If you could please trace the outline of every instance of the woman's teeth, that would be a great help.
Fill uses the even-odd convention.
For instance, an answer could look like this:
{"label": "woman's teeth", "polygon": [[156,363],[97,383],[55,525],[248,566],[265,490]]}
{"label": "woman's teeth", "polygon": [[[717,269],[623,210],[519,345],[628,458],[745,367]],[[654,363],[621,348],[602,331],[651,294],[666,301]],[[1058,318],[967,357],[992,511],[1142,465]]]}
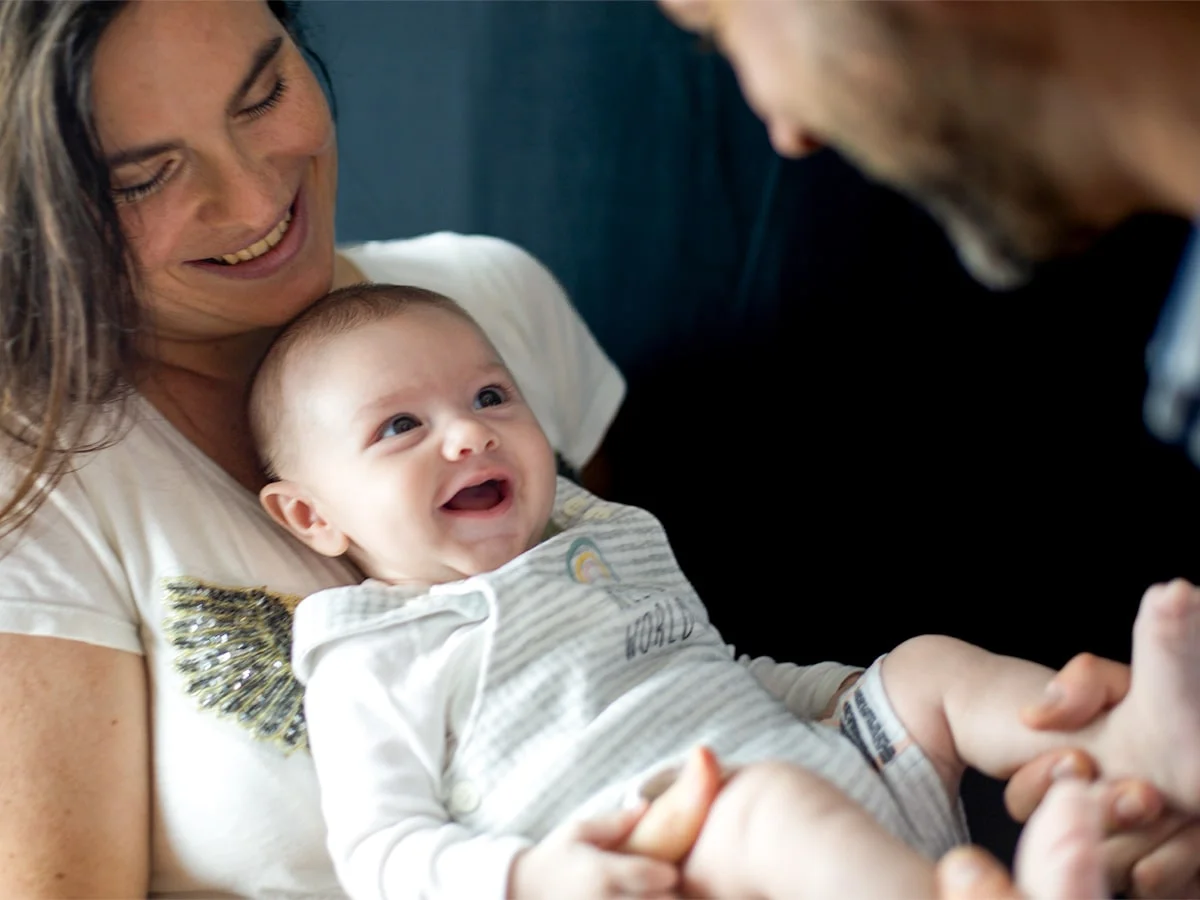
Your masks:
{"label": "woman's teeth", "polygon": [[290,209],[285,216],[268,235],[248,247],[242,249],[233,254],[224,254],[218,259],[229,265],[235,265],[241,262],[251,260],[261,256],[280,242],[287,231],[292,217]]}

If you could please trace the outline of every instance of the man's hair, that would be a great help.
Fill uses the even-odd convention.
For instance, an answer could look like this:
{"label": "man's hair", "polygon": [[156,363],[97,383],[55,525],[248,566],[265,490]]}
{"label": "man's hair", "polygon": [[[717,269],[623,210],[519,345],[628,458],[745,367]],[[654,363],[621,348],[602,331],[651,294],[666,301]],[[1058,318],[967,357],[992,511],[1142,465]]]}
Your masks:
{"label": "man's hair", "polygon": [[419,287],[404,285],[361,283],[334,290],[317,301],[289,323],[272,344],[258,367],[249,395],[249,413],[252,432],[264,471],[272,480],[281,477],[280,469],[288,432],[283,383],[289,367],[330,339],[368,325],[389,319],[419,305],[439,308],[459,316],[478,328],[473,318],[457,303],[444,295]]}

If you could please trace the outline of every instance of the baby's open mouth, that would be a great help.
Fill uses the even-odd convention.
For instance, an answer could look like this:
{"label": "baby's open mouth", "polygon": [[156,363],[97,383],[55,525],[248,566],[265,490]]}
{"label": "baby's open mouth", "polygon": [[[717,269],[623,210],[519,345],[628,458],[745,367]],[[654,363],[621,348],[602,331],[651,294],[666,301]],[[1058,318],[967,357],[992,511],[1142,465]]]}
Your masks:
{"label": "baby's open mouth", "polygon": [[508,497],[510,489],[508,480],[490,479],[479,484],[466,487],[459,491],[448,501],[443,505],[443,509],[451,511],[484,511],[492,509],[500,505]]}

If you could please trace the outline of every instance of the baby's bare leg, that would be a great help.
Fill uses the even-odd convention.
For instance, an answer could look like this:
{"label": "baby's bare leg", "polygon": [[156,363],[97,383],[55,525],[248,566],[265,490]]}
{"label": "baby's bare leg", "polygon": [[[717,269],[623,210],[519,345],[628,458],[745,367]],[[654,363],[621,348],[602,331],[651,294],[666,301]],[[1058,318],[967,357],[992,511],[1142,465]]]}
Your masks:
{"label": "baby's bare leg", "polygon": [[687,896],[757,898],[832,897],[910,898],[934,896],[933,864],[880,826],[864,809],[819,776],[791,764],[771,762],[748,765],[732,774],[715,800],[701,833],[683,867],[684,889]]}
{"label": "baby's bare leg", "polygon": [[1035,663],[995,654],[954,638],[930,635],[911,639],[893,650],[883,661],[883,683],[893,707],[908,733],[930,759],[951,797],[956,797],[966,764],[997,778],[1005,778],[1042,751],[1062,746],[1080,746],[1089,730],[1066,735],[1034,731],[1020,723],[1019,710],[1039,700],[1055,671]]}
{"label": "baby's bare leg", "polygon": [[1112,711],[1081,730],[1068,733],[1033,731],[1020,723],[1020,710],[1038,699],[1054,672],[1040,665],[991,653],[951,638],[927,636],[904,643],[884,659],[884,685],[898,717],[932,761],[951,792],[956,792],[964,763],[995,777],[1007,778],[1019,767],[1045,751],[1071,745],[1090,752],[1106,777],[1134,776],[1152,780],[1174,804],[1189,812],[1200,812],[1200,592],[1184,581],[1151,587],[1144,597],[1134,629],[1131,692]]}

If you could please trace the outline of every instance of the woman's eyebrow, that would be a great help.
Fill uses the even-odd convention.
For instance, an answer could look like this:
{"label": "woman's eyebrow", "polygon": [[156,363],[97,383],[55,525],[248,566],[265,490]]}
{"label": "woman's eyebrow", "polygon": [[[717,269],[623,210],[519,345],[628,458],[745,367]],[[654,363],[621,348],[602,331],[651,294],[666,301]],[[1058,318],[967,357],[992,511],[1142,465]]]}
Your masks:
{"label": "woman's eyebrow", "polygon": [[178,149],[179,144],[174,142],[165,142],[121,151],[106,157],[104,162],[111,170],[125,165],[141,162],[163,153]]}
{"label": "woman's eyebrow", "polygon": [[254,85],[263,71],[278,54],[283,44],[283,36],[276,36],[262,45],[255,55],[250,68],[231,98],[228,107],[229,114],[234,115],[242,106],[247,94]]}
{"label": "woman's eyebrow", "polygon": [[[234,114],[241,108],[247,94],[254,85],[262,72],[278,54],[283,44],[283,36],[276,36],[263,44],[257,52],[247,73],[233,94],[227,108],[230,115]],[[106,157],[105,162],[110,169],[146,160],[158,155],[178,149],[179,143],[168,141],[121,151]]]}

